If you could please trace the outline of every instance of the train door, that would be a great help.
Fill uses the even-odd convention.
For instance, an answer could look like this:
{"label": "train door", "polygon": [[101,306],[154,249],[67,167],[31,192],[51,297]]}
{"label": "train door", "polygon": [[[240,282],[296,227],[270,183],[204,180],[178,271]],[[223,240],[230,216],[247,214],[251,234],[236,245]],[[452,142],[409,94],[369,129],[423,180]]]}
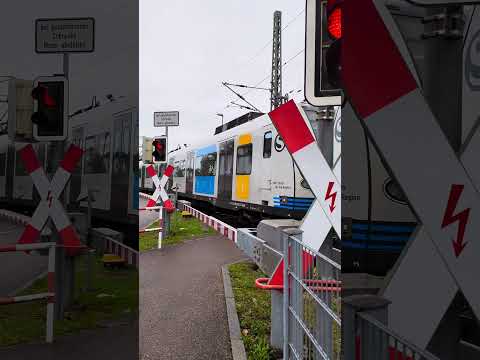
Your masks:
{"label": "train door", "polygon": [[[71,175],[69,193],[69,203],[75,203],[77,200],[81,192],[82,182],[83,156],[78,164],[74,169]],[[72,144],[84,149],[84,127],[77,127],[72,129]]]}
{"label": "train door", "polygon": [[219,161],[218,193],[218,199],[225,200],[231,200],[232,198],[233,167],[234,153],[234,140],[232,139],[224,142],[220,144]]}
{"label": "train door", "polygon": [[193,179],[194,171],[193,167],[194,163],[194,152],[193,151],[187,153],[186,167],[186,191],[184,191],[188,194],[192,194],[193,192]]}
{"label": "train door", "polygon": [[126,215],[127,213],[129,202],[129,185],[130,163],[130,145],[132,118],[132,113],[127,112],[114,118],[113,156],[112,159],[111,186],[110,209],[113,213],[120,213]]}
{"label": "train door", "polygon": [[263,183],[261,186],[261,204],[266,206],[271,205],[272,197],[272,171],[271,167],[272,145],[272,131],[268,130],[263,133],[262,162]]}

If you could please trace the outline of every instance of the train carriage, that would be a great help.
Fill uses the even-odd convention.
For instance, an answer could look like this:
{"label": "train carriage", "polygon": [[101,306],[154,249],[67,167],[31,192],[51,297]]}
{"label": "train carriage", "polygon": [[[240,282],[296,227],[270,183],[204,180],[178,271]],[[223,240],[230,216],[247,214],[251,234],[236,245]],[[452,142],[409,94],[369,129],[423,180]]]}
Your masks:
{"label": "train carriage", "polygon": [[[126,231],[138,223],[138,129],[138,110],[126,100],[114,100],[71,116],[69,123],[69,137],[66,144],[72,143],[85,150],[84,156],[74,170],[65,190],[66,203],[69,210],[87,209],[85,197],[88,188],[93,191],[92,213],[94,225],[113,227],[120,231]],[[30,214],[38,204],[39,196],[19,156],[19,150],[25,146],[27,142],[12,142],[7,135],[1,135],[0,140],[0,206]],[[33,142],[33,147],[41,164],[50,179],[56,171],[60,162],[58,146],[63,143],[55,142]],[[139,230],[135,228],[135,235]]]}
{"label": "train carriage", "polygon": [[[169,156],[169,163],[174,166],[173,185],[181,198],[207,202],[217,207],[241,212],[246,215],[250,214],[301,218],[309,208],[314,198],[305,181],[295,165],[284,144],[267,115],[258,116],[249,114],[250,120],[228,129],[228,124],[208,141],[192,147],[183,148],[175,151]],[[144,169],[146,165],[141,163],[141,182],[143,191],[151,192],[153,189]]]}

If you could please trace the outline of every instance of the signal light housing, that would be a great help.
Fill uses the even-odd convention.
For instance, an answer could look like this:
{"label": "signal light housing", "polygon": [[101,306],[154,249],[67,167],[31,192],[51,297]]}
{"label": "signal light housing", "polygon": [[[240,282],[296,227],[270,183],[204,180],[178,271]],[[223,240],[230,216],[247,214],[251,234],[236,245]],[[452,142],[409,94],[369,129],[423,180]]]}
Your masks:
{"label": "signal light housing", "polygon": [[165,136],[161,137],[157,137],[153,139],[152,144],[152,159],[153,163],[166,163],[167,161],[167,138],[168,137]]}
{"label": "signal light housing", "polygon": [[52,77],[42,77],[35,80],[33,89],[31,95],[34,101],[34,112],[31,117],[33,125],[33,138],[39,141],[60,141],[65,140],[68,134],[68,84],[66,78],[59,76]]}
{"label": "signal light housing", "polygon": [[341,23],[342,13],[341,8],[342,0],[307,0],[306,17],[306,34],[305,83],[305,95],[306,99],[311,105],[318,106],[330,106],[340,105],[342,100],[340,55],[342,28]]}

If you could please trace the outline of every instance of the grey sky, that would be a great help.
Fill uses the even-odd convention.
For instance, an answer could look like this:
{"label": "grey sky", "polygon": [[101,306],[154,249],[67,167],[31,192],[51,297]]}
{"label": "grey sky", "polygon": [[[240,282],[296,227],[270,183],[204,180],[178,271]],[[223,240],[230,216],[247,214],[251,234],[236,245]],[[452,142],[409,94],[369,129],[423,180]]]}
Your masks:
{"label": "grey sky", "polygon": [[[153,111],[180,110],[180,127],[169,129],[170,149],[184,143],[192,144],[213,133],[214,127],[220,125],[221,119],[215,113],[223,113],[226,122],[247,111],[234,107],[224,108],[232,100],[242,101],[220,84],[223,81],[253,85],[266,78],[259,86],[269,87],[272,45],[265,46],[272,38],[273,11],[282,10],[282,27],[288,25],[283,32],[282,45],[282,62],[286,61],[304,49],[304,40],[305,2],[301,0],[207,0],[203,1],[181,0],[174,1],[140,0],[140,135],[150,136],[163,134],[163,128],[153,128]],[[283,92],[302,89],[300,93],[295,93],[295,99],[303,99],[303,81],[304,53],[300,54],[283,67]],[[264,111],[269,111],[269,94],[265,91],[251,90],[245,98]],[[243,94],[246,89],[239,89]]]}

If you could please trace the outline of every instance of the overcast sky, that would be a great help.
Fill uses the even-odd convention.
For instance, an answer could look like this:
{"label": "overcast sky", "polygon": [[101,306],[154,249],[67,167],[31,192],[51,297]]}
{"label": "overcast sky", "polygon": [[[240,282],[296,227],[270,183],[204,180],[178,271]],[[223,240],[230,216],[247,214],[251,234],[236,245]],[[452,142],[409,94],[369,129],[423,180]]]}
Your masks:
{"label": "overcast sky", "polygon": [[[303,99],[303,81],[304,53],[298,53],[304,49],[305,0],[206,0],[202,1],[182,0],[172,1],[140,0],[140,136],[163,135],[164,128],[153,128],[153,112],[178,110],[180,114],[180,127],[169,129],[170,148],[175,148],[179,144],[193,144],[212,134],[216,126],[220,125],[222,119],[215,113],[223,113],[225,122],[239,116],[247,111],[234,107],[226,107],[231,100],[243,102],[221,85],[221,81],[269,87],[271,69],[273,12],[277,10],[282,11],[282,63],[298,55],[283,67],[283,93],[295,90],[295,99]],[[266,113],[270,108],[268,91],[251,90],[245,98]],[[238,89],[243,94],[248,90]]]}

